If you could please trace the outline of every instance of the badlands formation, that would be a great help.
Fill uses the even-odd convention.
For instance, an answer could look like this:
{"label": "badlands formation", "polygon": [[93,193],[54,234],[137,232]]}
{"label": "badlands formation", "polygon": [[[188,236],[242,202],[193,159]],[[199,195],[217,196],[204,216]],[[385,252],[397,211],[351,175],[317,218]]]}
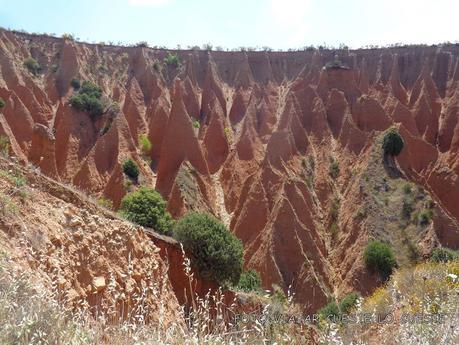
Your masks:
{"label": "badlands formation", "polygon": [[[421,46],[333,51],[323,50],[288,52],[230,52],[187,50],[169,51],[141,47],[123,47],[81,43],[68,39],[32,35],[0,30],[0,96],[7,104],[0,111],[0,134],[10,140],[10,153],[23,165],[31,165],[61,185],[71,186],[95,199],[109,199],[117,209],[122,197],[133,188],[123,174],[122,163],[130,157],[140,166],[140,184],[157,189],[167,201],[168,209],[175,218],[191,210],[210,212],[221,220],[244,244],[245,268],[253,268],[260,272],[264,289],[276,284],[292,294],[305,311],[314,311],[326,304],[330,296],[340,297],[354,290],[366,295],[382,282],[366,269],[361,255],[369,238],[384,240],[393,246],[399,264],[407,265],[419,258],[426,258],[437,245],[459,248],[459,45]],[[51,243],[67,248],[70,255],[53,263],[54,252],[49,252],[50,266],[63,268],[62,284],[68,284],[75,295],[90,294],[84,289],[94,281],[105,284],[100,275],[110,266],[114,272],[127,263],[123,255],[110,254],[111,245],[133,247],[133,260],[141,269],[132,284],[148,284],[148,266],[159,272],[168,269],[155,249],[147,259],[141,252],[147,237],[139,232],[130,239],[121,220],[96,219],[49,195],[38,195],[31,207],[35,207]],[[104,101],[115,109],[95,118],[72,107],[68,100],[75,92],[71,85],[72,79],[92,81],[102,88]],[[383,159],[380,134],[391,126],[397,127],[405,143],[404,149],[394,161]],[[402,208],[408,188],[412,196],[412,211],[421,213],[429,207],[434,215],[422,224],[404,223]],[[77,265],[80,257],[90,253],[95,242],[102,256],[83,272],[66,272],[65,268]],[[53,235],[76,216],[82,224],[74,224],[79,241]],[[148,158],[142,155],[139,138],[146,135],[153,145]],[[24,66],[24,61],[31,56],[39,63],[41,70],[35,75]],[[43,212],[50,204],[60,210],[49,219]],[[179,297],[169,294],[166,298],[172,311]],[[324,68],[327,63],[339,58],[343,66]],[[170,53],[178,55],[178,63],[167,63]],[[181,258],[168,264],[181,268]],[[175,282],[164,282],[165,289]]]}

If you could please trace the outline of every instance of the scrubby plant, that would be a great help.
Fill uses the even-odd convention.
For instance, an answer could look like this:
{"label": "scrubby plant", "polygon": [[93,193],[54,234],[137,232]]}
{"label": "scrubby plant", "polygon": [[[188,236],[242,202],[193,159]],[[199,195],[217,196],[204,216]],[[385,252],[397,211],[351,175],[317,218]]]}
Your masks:
{"label": "scrubby plant", "polygon": [[422,211],[421,211],[418,217],[419,224],[422,226],[424,226],[428,225],[431,220],[433,216],[433,212],[431,209],[427,209]]}
{"label": "scrubby plant", "polygon": [[382,279],[386,280],[392,273],[397,266],[397,262],[390,246],[384,243],[380,242],[376,240],[371,240],[368,244],[364,252],[364,260],[366,265],[369,270],[374,271],[379,273]]}
{"label": "scrubby plant", "polygon": [[79,90],[81,86],[80,80],[75,78],[73,78],[70,83],[70,84],[75,90]]}
{"label": "scrubby plant", "polygon": [[339,305],[339,309],[341,313],[348,313],[356,306],[358,299],[359,301],[360,296],[357,292],[351,292],[342,299]]}
{"label": "scrubby plant", "polygon": [[41,67],[37,60],[31,57],[29,57],[24,61],[24,65],[34,76],[38,75],[41,70]]}
{"label": "scrubby plant", "polygon": [[408,219],[410,219],[411,215],[414,210],[413,201],[410,197],[405,197],[403,198],[402,209],[402,214],[403,218]]}
{"label": "scrubby plant", "polygon": [[256,270],[252,269],[245,271],[241,274],[241,275],[238,283],[236,287],[238,289],[247,292],[259,292],[262,290],[261,287],[261,279],[260,275]]}
{"label": "scrubby plant", "polygon": [[156,191],[145,187],[142,187],[137,190],[125,196],[121,202],[120,212],[123,217],[133,222],[146,227],[150,227],[163,234],[171,234],[173,223],[173,219],[166,209],[166,203],[160,194]]}
{"label": "scrubby plant", "polygon": [[104,112],[104,105],[100,99],[102,95],[102,91],[100,87],[93,83],[85,80],[82,84],[78,94],[75,95],[70,98],[70,104],[75,108],[79,110],[88,112],[93,119],[100,115]]}
{"label": "scrubby plant", "polygon": [[53,64],[51,67],[51,71],[52,73],[56,73],[58,70],[59,66],[57,64]]}
{"label": "scrubby plant", "polygon": [[10,143],[10,142],[7,136],[0,135],[0,154],[5,155],[7,155],[9,151]]}
{"label": "scrubby plant", "polygon": [[64,33],[62,36],[62,39],[67,40],[73,41],[74,40],[74,36],[73,35],[68,33]]}
{"label": "scrubby plant", "polygon": [[398,156],[402,150],[404,146],[404,142],[403,139],[396,128],[392,127],[385,132],[383,139],[382,147],[384,151],[384,153],[393,156]]}
{"label": "scrubby plant", "polygon": [[340,173],[340,170],[338,162],[333,158],[330,158],[329,170],[329,174],[332,178],[337,179]]}
{"label": "scrubby plant", "polygon": [[239,281],[242,272],[243,260],[243,247],[241,241],[227,229],[225,225],[212,216],[204,213],[190,212],[177,222],[174,228],[174,237],[183,244],[184,248],[193,256],[195,264],[202,277],[215,281],[221,285],[225,285],[229,284],[236,285]]}
{"label": "scrubby plant", "polygon": [[407,184],[404,184],[403,189],[404,194],[408,194],[407,195],[411,194],[412,190],[412,188],[410,184],[409,183],[405,183]]}
{"label": "scrubby plant", "polygon": [[324,319],[338,317],[340,314],[340,310],[338,304],[334,300],[330,302],[327,305],[320,309],[318,313],[320,316],[320,317]]}
{"label": "scrubby plant", "polygon": [[165,64],[169,66],[176,67],[176,68],[180,66],[180,59],[177,54],[171,53],[169,52],[167,56],[163,60]]}
{"label": "scrubby plant", "polygon": [[124,162],[122,167],[123,169],[124,174],[125,174],[129,177],[135,181],[137,182],[140,171],[138,165],[130,158]]}
{"label": "scrubby plant", "polygon": [[456,251],[449,248],[441,247],[443,248],[437,248],[433,250],[431,255],[430,257],[430,261],[438,263],[443,262],[447,262],[455,260],[459,260],[459,251]]}
{"label": "scrubby plant", "polygon": [[110,210],[113,209],[113,204],[112,200],[102,197],[97,200],[97,204],[102,207]]}
{"label": "scrubby plant", "polygon": [[195,120],[194,122],[193,120],[193,127],[199,129],[200,128],[200,124],[199,121]]}
{"label": "scrubby plant", "polygon": [[99,99],[102,95],[102,90],[99,86],[94,83],[90,81],[83,81],[80,92],[89,96],[92,97]]}
{"label": "scrubby plant", "polygon": [[0,109],[1,109],[5,107],[6,103],[3,98],[0,97]]}
{"label": "scrubby plant", "polygon": [[143,156],[147,156],[151,153],[152,147],[152,145],[150,141],[146,135],[144,134],[140,134],[138,140],[139,138],[139,143],[141,151]]}
{"label": "scrubby plant", "polygon": [[137,43],[134,45],[137,47],[147,48],[149,47],[148,42],[144,41],[141,41]]}

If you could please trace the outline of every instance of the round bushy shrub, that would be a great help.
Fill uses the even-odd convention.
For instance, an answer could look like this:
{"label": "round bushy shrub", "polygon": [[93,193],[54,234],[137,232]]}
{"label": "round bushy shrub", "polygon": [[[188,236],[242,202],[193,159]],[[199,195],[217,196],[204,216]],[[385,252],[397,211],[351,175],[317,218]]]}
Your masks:
{"label": "round bushy shrub", "polygon": [[128,194],[122,199],[120,211],[123,217],[133,222],[146,227],[150,227],[163,234],[171,234],[173,225],[173,219],[166,209],[166,203],[160,194],[156,191],[152,189],[141,187],[138,190]]}
{"label": "round bushy shrub", "polygon": [[127,159],[123,164],[123,172],[129,177],[136,181],[137,181],[140,171],[138,165],[131,159]]}
{"label": "round bushy shrub", "polygon": [[378,241],[374,240],[367,244],[364,254],[364,260],[366,265],[369,270],[375,271],[379,273],[383,279],[387,279],[391,275],[393,271],[397,266],[396,260],[392,250],[388,245]]}
{"label": "round bushy shrub", "polygon": [[250,270],[243,272],[240,277],[239,281],[236,287],[238,289],[247,292],[260,292],[261,290],[261,279],[260,275],[256,270],[250,269]]}
{"label": "round bushy shrub", "polygon": [[79,93],[75,95],[70,98],[70,104],[75,108],[82,111],[86,111],[93,119],[100,115],[104,113],[104,105],[100,99],[102,95],[102,89],[97,85],[89,81],[84,81],[81,86]]}
{"label": "round bushy shrub", "polygon": [[387,154],[394,156],[398,156],[402,150],[404,146],[404,142],[402,138],[398,132],[396,128],[389,128],[391,129],[387,130],[383,138],[383,142],[382,146],[386,155]]}
{"label": "round bushy shrub", "polygon": [[219,283],[220,285],[237,284],[241,275],[243,263],[243,247],[241,241],[237,238],[219,221],[211,215],[193,212],[190,212],[178,221],[174,228],[174,237],[183,244],[185,250],[189,252],[193,257],[193,261],[202,277]]}
{"label": "round bushy shrub", "polygon": [[6,104],[6,103],[3,98],[0,97],[0,109],[2,109]]}

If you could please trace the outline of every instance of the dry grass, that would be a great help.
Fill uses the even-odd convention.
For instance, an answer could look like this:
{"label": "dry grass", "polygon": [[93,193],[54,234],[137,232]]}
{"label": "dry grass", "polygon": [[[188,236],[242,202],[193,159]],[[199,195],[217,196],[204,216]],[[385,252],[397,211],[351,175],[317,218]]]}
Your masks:
{"label": "dry grass", "polygon": [[323,344],[370,344],[374,343],[387,344],[424,344],[428,345],[459,344],[459,261],[447,263],[424,263],[411,268],[397,270],[385,287],[377,289],[373,294],[362,301],[355,312],[360,315],[367,313],[375,320],[384,320],[388,323],[381,323],[373,322],[369,324],[341,323],[329,324],[322,336]]}

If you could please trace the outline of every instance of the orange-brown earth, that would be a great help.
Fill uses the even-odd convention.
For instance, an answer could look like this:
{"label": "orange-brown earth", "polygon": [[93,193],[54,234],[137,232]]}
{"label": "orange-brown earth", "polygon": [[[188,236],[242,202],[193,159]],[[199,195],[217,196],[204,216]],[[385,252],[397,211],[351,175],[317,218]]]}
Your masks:
{"label": "orange-brown earth", "polygon": [[[403,249],[411,242],[423,256],[439,244],[457,248],[459,244],[459,47],[455,45],[338,51],[339,58],[351,69],[323,69],[324,65],[335,57],[333,51],[271,52],[235,52],[175,51],[181,62],[179,68],[163,63],[168,51],[139,47],[121,47],[78,43],[70,40],[16,33],[0,30],[0,96],[7,102],[0,114],[0,133],[11,140],[11,154],[40,168],[43,173],[61,182],[70,183],[92,196],[111,199],[116,208],[129,189],[120,164],[130,156],[140,165],[142,184],[156,188],[168,202],[169,211],[177,218],[190,209],[211,212],[222,220],[245,244],[245,267],[258,269],[266,289],[276,283],[286,290],[290,287],[296,298],[309,311],[324,304],[331,295],[340,296],[354,289],[367,294],[379,281],[365,269],[362,260],[363,247],[371,236],[393,243],[401,262],[406,259]],[[120,111],[114,115],[105,114],[93,122],[87,113],[74,110],[67,102],[74,91],[70,85],[71,78],[93,81],[102,87],[105,97],[119,103]],[[402,199],[398,197],[400,182],[407,180],[423,188],[415,198],[434,201],[434,217],[427,226],[398,226]],[[380,133],[392,125],[398,127],[406,145],[395,163],[383,162],[379,141]],[[147,135],[153,146],[150,165],[141,155],[138,137],[141,133]],[[39,76],[33,76],[22,64],[31,55],[43,67]],[[333,178],[328,172],[333,160],[339,164],[339,177]]]}

